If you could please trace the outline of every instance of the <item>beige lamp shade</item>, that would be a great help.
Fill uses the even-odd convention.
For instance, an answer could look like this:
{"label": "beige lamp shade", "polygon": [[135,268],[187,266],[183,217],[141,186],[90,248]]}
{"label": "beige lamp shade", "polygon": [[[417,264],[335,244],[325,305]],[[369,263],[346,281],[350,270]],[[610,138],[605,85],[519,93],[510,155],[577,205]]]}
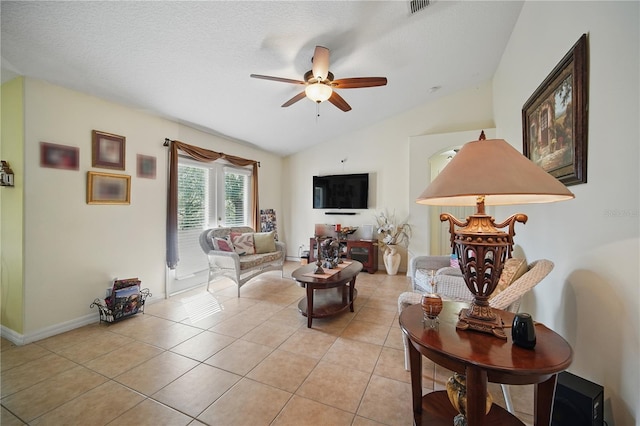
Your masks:
{"label": "beige lamp shade", "polygon": [[500,139],[473,141],[465,144],[449,163],[422,193],[416,201],[421,204],[449,206],[472,206],[477,204],[478,198],[484,196],[484,205],[503,205],[556,202],[574,198],[574,194],[568,190],[566,186],[527,158],[504,140]]}

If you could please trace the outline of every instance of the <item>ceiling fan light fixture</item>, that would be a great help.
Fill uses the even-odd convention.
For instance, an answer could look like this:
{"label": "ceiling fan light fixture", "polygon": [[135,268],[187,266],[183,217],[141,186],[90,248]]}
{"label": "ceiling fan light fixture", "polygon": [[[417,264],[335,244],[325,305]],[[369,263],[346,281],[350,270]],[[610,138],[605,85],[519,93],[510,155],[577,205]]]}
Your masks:
{"label": "ceiling fan light fixture", "polygon": [[331,97],[333,90],[331,86],[321,83],[316,83],[310,84],[305,88],[305,93],[308,98],[317,103],[320,103],[327,100]]}

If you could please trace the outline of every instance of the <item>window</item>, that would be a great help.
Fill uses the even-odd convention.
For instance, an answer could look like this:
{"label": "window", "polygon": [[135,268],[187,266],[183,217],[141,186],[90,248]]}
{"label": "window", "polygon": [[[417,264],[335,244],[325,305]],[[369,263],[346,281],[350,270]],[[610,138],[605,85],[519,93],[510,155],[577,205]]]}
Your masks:
{"label": "window", "polygon": [[224,172],[224,192],[225,218],[224,222],[226,226],[241,226],[249,224],[249,211],[247,207],[249,203],[249,180],[251,173],[242,169],[225,167]]}
{"label": "window", "polygon": [[201,230],[207,222],[207,200],[206,189],[208,185],[208,172],[206,168],[182,164],[178,164],[178,231],[197,229]]}
{"label": "window", "polygon": [[251,170],[232,166],[220,162],[206,163],[201,163],[181,157],[178,162],[178,245],[179,261],[176,270],[176,278],[181,279],[190,277],[197,273],[208,269],[207,259],[204,255],[199,244],[199,234],[206,228],[221,226],[250,226],[250,195]]}

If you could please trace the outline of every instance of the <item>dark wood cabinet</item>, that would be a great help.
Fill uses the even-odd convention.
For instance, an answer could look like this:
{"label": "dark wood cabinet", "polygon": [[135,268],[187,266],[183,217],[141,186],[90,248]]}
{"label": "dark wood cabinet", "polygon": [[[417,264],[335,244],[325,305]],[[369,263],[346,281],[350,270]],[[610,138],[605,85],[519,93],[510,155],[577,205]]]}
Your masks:
{"label": "dark wood cabinet", "polygon": [[[363,264],[363,270],[364,270],[372,274],[376,272],[378,268],[378,254],[377,250],[378,246],[377,241],[369,240],[339,240],[341,257],[356,260]],[[317,250],[315,237],[311,237],[310,240],[309,263],[314,263],[316,260]]]}
{"label": "dark wood cabinet", "polygon": [[377,241],[365,240],[347,240],[347,257],[350,259],[356,260],[363,264],[363,269],[372,274],[376,272],[378,268],[378,246]]}

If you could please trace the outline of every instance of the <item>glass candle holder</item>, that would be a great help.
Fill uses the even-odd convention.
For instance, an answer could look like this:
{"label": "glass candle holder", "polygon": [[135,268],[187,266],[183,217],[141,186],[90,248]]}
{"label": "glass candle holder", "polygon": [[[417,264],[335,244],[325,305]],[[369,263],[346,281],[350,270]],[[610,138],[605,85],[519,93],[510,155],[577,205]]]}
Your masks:
{"label": "glass candle holder", "polygon": [[438,317],[443,308],[442,298],[437,293],[435,278],[435,270],[430,270],[430,281],[431,291],[424,294],[421,299],[421,304],[423,311],[423,321],[426,326],[430,328],[436,328],[439,322]]}

